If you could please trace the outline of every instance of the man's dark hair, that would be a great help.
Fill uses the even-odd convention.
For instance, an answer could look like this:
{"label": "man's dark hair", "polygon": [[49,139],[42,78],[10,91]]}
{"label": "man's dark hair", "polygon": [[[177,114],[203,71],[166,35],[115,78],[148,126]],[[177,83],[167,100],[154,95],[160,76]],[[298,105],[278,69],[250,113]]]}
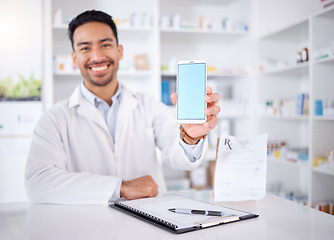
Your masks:
{"label": "man's dark hair", "polygon": [[74,50],[73,41],[73,34],[77,27],[89,22],[99,22],[104,23],[110,26],[116,39],[117,45],[118,43],[117,28],[111,16],[101,11],[93,10],[89,10],[80,14],[71,21],[68,27],[68,35],[71,41],[72,47],[73,51]]}

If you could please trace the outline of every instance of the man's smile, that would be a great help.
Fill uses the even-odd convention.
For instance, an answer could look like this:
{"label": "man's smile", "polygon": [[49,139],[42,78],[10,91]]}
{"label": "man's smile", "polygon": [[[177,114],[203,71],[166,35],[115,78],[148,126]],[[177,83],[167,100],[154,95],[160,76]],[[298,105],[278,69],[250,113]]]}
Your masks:
{"label": "man's smile", "polygon": [[99,67],[91,67],[91,70],[97,72],[99,72],[107,69],[108,67],[106,64],[105,66]]}
{"label": "man's smile", "polygon": [[107,71],[112,63],[112,61],[107,61],[109,62],[96,63],[88,64],[86,65],[86,69],[87,69],[93,72],[94,73],[99,74],[107,72]]}

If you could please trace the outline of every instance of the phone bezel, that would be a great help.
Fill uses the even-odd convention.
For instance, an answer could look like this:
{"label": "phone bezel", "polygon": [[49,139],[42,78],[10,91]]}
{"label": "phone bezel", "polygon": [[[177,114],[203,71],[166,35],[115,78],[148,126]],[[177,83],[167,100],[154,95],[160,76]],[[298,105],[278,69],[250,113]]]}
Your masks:
{"label": "phone bezel", "polygon": [[[204,60],[182,60],[177,62],[177,76],[176,87],[177,97],[179,93],[178,85],[179,79],[179,65],[189,64],[193,64],[204,63],[206,67],[205,68],[205,91],[206,91],[207,83],[207,62]],[[206,122],[207,121],[207,117],[205,113],[204,115],[204,119],[179,119],[178,116],[178,99],[177,101],[176,108],[177,122],[181,124],[202,124]],[[207,103],[205,101],[205,108],[207,107]],[[206,92],[205,93],[206,96]]]}

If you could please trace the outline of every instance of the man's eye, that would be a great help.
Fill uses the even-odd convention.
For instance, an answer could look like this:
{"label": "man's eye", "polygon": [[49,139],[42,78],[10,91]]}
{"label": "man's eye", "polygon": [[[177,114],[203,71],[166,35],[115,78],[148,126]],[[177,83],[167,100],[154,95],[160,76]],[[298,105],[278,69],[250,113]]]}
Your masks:
{"label": "man's eye", "polygon": [[88,49],[88,47],[83,47],[79,50],[82,51],[87,51]]}
{"label": "man's eye", "polygon": [[110,44],[103,44],[102,47],[110,47],[112,45]]}

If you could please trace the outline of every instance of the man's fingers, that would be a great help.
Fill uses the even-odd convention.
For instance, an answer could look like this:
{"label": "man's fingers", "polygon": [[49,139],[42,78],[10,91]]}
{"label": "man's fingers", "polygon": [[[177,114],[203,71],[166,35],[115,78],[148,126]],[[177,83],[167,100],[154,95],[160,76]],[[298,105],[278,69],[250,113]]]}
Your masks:
{"label": "man's fingers", "polygon": [[219,106],[215,105],[214,106],[206,108],[205,110],[205,114],[209,116],[210,115],[217,115],[220,111],[221,110]]}
{"label": "man's fingers", "polygon": [[[206,87],[206,93],[207,95],[205,96],[205,100],[209,105],[210,106],[214,105],[219,101],[220,97],[221,96],[217,93],[213,93],[211,88],[210,87]],[[177,102],[177,95],[176,93],[172,93],[170,97],[175,106]]]}
{"label": "man's fingers", "polygon": [[214,128],[218,125],[219,122],[217,117],[215,116],[208,118],[207,122],[203,124],[205,125],[204,126],[210,129],[210,130]]}
{"label": "man's fingers", "polygon": [[177,94],[176,93],[172,93],[170,97],[171,97],[171,99],[174,104],[175,106],[177,102]]}
{"label": "man's fingers", "polygon": [[207,86],[206,89],[206,93],[207,95],[211,95],[213,91],[212,92],[212,88]]}
{"label": "man's fingers", "polygon": [[221,96],[217,93],[215,93],[205,96],[205,101],[209,104],[215,104],[219,101],[220,97]]}

